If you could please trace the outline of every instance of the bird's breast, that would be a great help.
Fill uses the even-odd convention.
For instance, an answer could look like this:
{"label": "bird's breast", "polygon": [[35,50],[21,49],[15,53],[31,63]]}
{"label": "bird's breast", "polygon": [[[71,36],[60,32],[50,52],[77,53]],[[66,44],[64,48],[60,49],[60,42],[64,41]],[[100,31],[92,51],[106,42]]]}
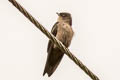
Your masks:
{"label": "bird's breast", "polygon": [[65,24],[58,24],[58,28],[56,37],[67,47],[70,45],[73,35],[73,31],[71,26],[67,24],[63,23]]}

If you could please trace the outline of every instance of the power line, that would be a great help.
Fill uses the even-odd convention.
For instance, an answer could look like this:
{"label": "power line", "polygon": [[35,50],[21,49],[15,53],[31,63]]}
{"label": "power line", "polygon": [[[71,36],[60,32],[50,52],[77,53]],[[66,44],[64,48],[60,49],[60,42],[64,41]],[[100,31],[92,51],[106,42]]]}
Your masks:
{"label": "power line", "polygon": [[23,8],[19,3],[14,0],[9,0],[23,15],[27,18],[40,30],[54,43],[55,43],[60,50],[64,53],[72,60],[84,71],[87,75],[91,77],[91,79],[95,80],[99,80],[99,78],[87,68],[84,64],[71,53],[68,48],[67,48],[56,38],[50,33],[49,34],[48,30],[45,29],[36,19]]}

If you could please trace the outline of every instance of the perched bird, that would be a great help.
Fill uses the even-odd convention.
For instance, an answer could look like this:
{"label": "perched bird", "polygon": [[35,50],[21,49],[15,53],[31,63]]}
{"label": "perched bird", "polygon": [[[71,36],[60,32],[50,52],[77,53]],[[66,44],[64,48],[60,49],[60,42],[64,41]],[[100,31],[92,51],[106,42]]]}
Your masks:
{"label": "perched bird", "polygon": [[[66,12],[61,12],[63,13],[57,13],[58,15],[59,16],[57,21],[53,27],[51,31],[52,34],[59,40],[67,47],[69,47],[70,44],[74,33],[72,29],[72,19],[71,14]],[[46,72],[50,78],[50,76],[51,76],[58,66],[64,54],[56,45],[49,40],[48,45],[47,51],[48,53],[47,60],[44,71],[43,76],[44,76]]]}

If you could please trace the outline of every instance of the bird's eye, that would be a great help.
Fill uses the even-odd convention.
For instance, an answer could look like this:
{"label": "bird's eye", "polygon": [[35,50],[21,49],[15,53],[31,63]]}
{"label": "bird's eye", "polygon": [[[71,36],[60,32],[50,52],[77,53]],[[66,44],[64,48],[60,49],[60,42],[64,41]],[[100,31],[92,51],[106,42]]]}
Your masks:
{"label": "bird's eye", "polygon": [[67,16],[63,14],[62,16],[64,17]]}

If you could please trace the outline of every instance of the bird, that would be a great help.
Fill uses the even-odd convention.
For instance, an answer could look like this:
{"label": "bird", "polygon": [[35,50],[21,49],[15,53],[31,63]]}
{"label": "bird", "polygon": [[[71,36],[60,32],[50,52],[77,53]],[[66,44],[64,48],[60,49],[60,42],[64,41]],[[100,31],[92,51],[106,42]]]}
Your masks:
{"label": "bird", "polygon": [[[53,25],[51,32],[56,38],[62,42],[64,46],[68,48],[70,46],[74,33],[72,27],[72,18],[70,13],[66,12],[62,12],[60,13],[56,13],[58,16],[57,22]],[[47,54],[47,59],[45,67],[43,74],[43,77],[47,72],[48,77],[50,77],[54,72],[60,63],[64,55],[64,53],[55,45],[57,44],[55,44],[50,40],[49,39],[47,50],[48,56]]]}

